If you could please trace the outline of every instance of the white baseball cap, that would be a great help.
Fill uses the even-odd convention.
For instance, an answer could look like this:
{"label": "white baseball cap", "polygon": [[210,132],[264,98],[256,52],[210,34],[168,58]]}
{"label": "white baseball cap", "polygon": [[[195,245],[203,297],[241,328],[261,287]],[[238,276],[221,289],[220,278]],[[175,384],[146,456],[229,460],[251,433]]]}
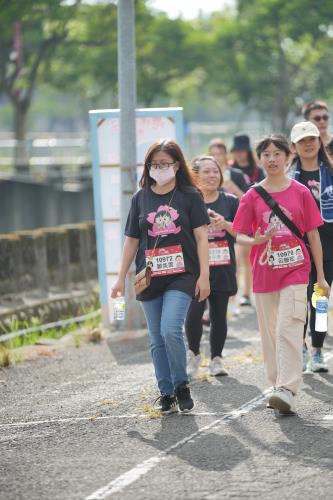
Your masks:
{"label": "white baseball cap", "polygon": [[316,125],[309,121],[304,121],[294,125],[291,131],[291,135],[290,138],[292,143],[296,143],[306,137],[320,137],[320,133]]}

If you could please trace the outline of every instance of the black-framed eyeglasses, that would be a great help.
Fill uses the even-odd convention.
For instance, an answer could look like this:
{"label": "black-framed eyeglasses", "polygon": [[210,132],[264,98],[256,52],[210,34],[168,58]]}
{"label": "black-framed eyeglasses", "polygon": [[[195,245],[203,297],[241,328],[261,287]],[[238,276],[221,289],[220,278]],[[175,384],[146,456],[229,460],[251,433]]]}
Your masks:
{"label": "black-framed eyeglasses", "polygon": [[166,162],[164,163],[152,163],[148,165],[149,170],[164,170],[170,167],[171,166],[175,165],[175,162]]}
{"label": "black-framed eyeglasses", "polygon": [[326,114],[322,115],[317,115],[312,118],[314,121],[319,122],[322,120],[324,121],[328,121],[330,116],[329,114]]}

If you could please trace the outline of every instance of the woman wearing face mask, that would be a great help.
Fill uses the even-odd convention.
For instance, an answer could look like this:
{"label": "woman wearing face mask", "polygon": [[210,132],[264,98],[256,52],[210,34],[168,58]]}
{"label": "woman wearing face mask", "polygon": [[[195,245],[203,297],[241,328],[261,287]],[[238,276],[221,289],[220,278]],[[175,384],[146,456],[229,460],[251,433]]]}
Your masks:
{"label": "woman wearing face mask", "polygon": [[[292,147],[296,156],[290,169],[290,176],[308,187],[321,213],[324,223],[319,229],[319,233],[323,250],[323,263],[325,279],[331,287],[333,279],[333,167],[326,153],[324,145],[321,139],[319,130],[311,121],[296,123],[291,132]],[[316,268],[312,259],[308,295],[308,301],[310,309],[310,328],[312,347],[312,351],[310,363],[308,363],[308,350],[305,342],[303,349],[303,370],[309,369],[314,372],[328,372],[328,367],[323,358],[322,349],[326,333],[315,331],[316,311],[311,302],[314,284],[317,280]],[[303,331],[306,338],[307,322]]]}
{"label": "woman wearing face mask", "polygon": [[161,412],[167,414],[179,409],[184,412],[190,411],[194,405],[190,392],[186,367],[186,352],[182,330],[187,311],[192,298],[196,297],[198,301],[204,301],[209,294],[209,277],[207,227],[209,220],[202,196],[197,190],[181,149],[174,141],[167,139],[153,144],[148,151],[145,159],[143,173],[140,183],[141,188],[133,197],[125,231],[125,239],[119,276],[113,287],[112,298],[116,297],[117,293],[124,294],[125,277],[135,256],[137,273],[144,269],[147,258],[153,262],[151,285],[136,297],[141,303],[147,322],[150,341],[151,353],[160,394]]}
{"label": "woman wearing face mask", "polygon": [[[234,250],[235,234],[232,230],[232,223],[238,207],[238,199],[233,195],[220,190],[223,184],[223,176],[218,162],[211,156],[203,156],[195,159],[193,163],[193,169],[196,174],[197,182],[203,194],[210,221],[208,229],[210,276],[210,286],[211,292],[208,298],[210,313],[210,343],[211,359],[209,367],[210,374],[214,376],[228,375],[222,364],[222,352],[227,334],[227,309],[230,296],[237,293],[235,252]],[[198,373],[201,360],[200,349],[200,344],[203,331],[202,324],[202,319],[205,307],[205,301],[200,302],[192,300],[185,323],[185,329],[189,347],[188,356],[188,372],[191,377],[195,377]],[[261,236],[257,234],[255,238],[241,235],[239,243],[249,245],[262,243],[268,239],[269,235]]]}
{"label": "woman wearing face mask", "polygon": [[[265,176],[263,170],[256,165],[256,162],[251,148],[249,136],[241,133],[234,136],[233,143],[231,150],[234,158],[232,168],[238,168],[243,174],[247,183],[248,188],[257,183],[263,180]],[[243,275],[243,292],[239,302],[241,306],[251,306],[250,296],[252,285],[252,278],[250,261],[249,256],[249,248],[243,247],[239,247],[237,250],[237,260],[239,263],[239,267],[243,267],[244,274]]]}
{"label": "woman wearing face mask", "polygon": [[[269,397],[268,406],[290,416],[296,412],[294,395],[298,392],[302,379],[302,354],[303,332],[306,315],[306,292],[311,265],[309,255],[302,237],[307,234],[317,272],[319,286],[329,295],[330,289],[324,276],[321,244],[317,228],[322,224],[320,213],[308,189],[304,186],[288,177],[286,171],[290,151],[288,142],[283,135],[273,134],[262,139],[258,144],[256,150],[267,176],[259,185],[259,189],[264,188],[269,199],[265,201],[257,190],[258,186],[253,187],[242,197],[232,228],[238,233],[254,232],[259,228],[265,231],[273,229],[272,239],[265,245],[260,245],[252,248],[251,257],[253,276],[253,290],[255,294],[256,306],[264,360],[267,377],[274,389]],[[278,211],[279,224],[272,215],[272,211]]]}

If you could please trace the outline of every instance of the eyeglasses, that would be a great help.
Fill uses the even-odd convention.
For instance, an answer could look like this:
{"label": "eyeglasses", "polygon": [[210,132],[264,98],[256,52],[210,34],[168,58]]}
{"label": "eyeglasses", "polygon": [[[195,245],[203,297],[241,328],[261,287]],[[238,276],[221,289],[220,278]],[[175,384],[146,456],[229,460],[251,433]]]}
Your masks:
{"label": "eyeglasses", "polygon": [[324,121],[328,121],[330,116],[329,114],[326,114],[322,115],[317,115],[312,118],[314,121],[319,122],[322,120]]}
{"label": "eyeglasses", "polygon": [[148,168],[151,170],[164,170],[175,164],[175,162],[170,162],[172,163],[152,163],[148,165]]}

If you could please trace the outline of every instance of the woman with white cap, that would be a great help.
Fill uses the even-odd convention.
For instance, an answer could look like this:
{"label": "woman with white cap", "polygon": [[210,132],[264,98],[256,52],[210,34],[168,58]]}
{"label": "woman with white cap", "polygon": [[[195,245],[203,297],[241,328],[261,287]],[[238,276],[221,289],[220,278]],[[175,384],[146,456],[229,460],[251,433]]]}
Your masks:
{"label": "woman with white cap", "polygon": [[[323,250],[323,267],[326,280],[331,287],[333,279],[333,167],[328,157],[317,126],[309,121],[296,123],[291,132],[292,147],[295,157],[289,172],[291,177],[308,187],[321,213],[324,224],[318,228]],[[323,358],[322,349],[326,333],[315,331],[316,311],[311,302],[311,298],[314,284],[317,280],[317,274],[315,266],[312,260],[308,292],[308,298],[310,310],[310,329],[312,345],[312,351],[310,363],[308,363],[308,353],[305,341],[303,351],[303,370],[309,369],[314,372],[328,372],[328,367]],[[304,337],[306,337],[307,323],[305,324]]]}

